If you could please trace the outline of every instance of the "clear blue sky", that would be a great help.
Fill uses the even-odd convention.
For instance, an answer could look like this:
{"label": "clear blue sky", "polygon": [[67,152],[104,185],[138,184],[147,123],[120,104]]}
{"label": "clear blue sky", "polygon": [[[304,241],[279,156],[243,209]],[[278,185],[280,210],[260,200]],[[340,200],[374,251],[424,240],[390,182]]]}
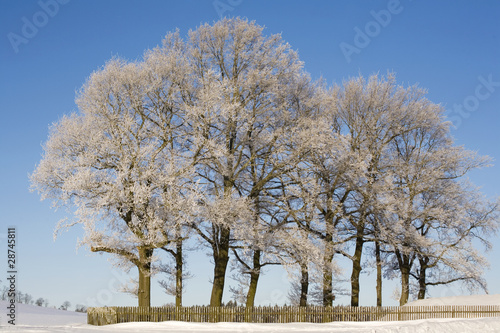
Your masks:
{"label": "clear blue sky", "polygon": [[[62,235],[54,242],[52,236],[56,222],[68,212],[51,210],[49,202],[40,202],[38,194],[28,192],[28,177],[41,157],[41,145],[47,138],[49,125],[75,109],[75,93],[90,74],[115,55],[131,60],[142,58],[143,51],[159,44],[166,33],[179,28],[182,35],[204,23],[218,20],[220,15],[245,17],[266,27],[265,34],[279,33],[296,50],[313,78],[323,77],[330,85],[352,76],[393,71],[402,85],[417,84],[429,90],[428,98],[445,106],[457,127],[452,131],[457,143],[496,159],[495,166],[472,173],[471,178],[490,197],[500,195],[500,35],[500,2],[455,0],[441,1],[394,0],[366,1],[220,0],[179,1],[57,0],[25,1],[3,0],[0,4],[0,159],[0,234],[5,233],[9,224],[18,228],[19,288],[37,297],[44,297],[57,306],[67,299],[73,304],[102,305],[136,305],[134,298],[113,292],[124,275],[113,270],[105,255],[95,255],[82,248],[76,251],[76,241],[82,234],[79,227]],[[189,280],[185,305],[209,303],[212,267],[207,256],[199,252],[187,262],[195,278]],[[287,290],[280,270],[272,270],[262,277],[256,303],[282,303]],[[486,275],[491,293],[500,294],[500,245],[496,245],[489,256],[492,268]],[[362,276],[361,305],[375,304],[374,274]],[[158,305],[173,301],[155,287],[152,303]],[[451,287],[433,291],[432,296],[451,295],[461,292]],[[6,257],[0,258],[0,279],[5,283]],[[394,286],[387,285],[384,304],[396,304],[390,297]],[[0,235],[0,253],[6,253],[5,235]],[[339,303],[348,303],[347,297],[338,297]],[[226,291],[225,301],[231,299]],[[492,242],[498,244],[499,235]]]}

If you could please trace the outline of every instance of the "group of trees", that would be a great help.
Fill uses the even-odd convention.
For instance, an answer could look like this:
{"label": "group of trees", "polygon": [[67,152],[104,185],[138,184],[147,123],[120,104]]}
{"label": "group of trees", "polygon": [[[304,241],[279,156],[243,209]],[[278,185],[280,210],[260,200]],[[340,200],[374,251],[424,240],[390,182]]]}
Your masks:
{"label": "group of trees", "polygon": [[[278,35],[264,36],[260,26],[242,19],[225,19],[212,25],[204,24],[182,39],[177,32],[166,35],[162,45],[146,52],[142,61],[130,62],[115,58],[92,74],[77,97],[79,112],[62,118],[51,129],[42,160],[31,176],[32,188],[59,206],[75,207],[75,219],[58,224],[59,229],[81,224],[86,232],[82,243],[95,252],[110,253],[124,269],[138,268],[138,284],[133,288],[140,306],[150,306],[151,275],[161,271],[171,274],[170,284],[164,282],[169,292],[176,296],[176,305],[181,305],[184,276],[184,248],[187,240],[196,238],[206,245],[214,264],[210,305],[221,306],[228,267],[231,257],[240,273],[241,293],[247,306],[253,306],[262,269],[268,265],[281,265],[298,276],[297,304],[307,305],[310,285],[319,286],[320,302],[326,306],[333,305],[338,255],[352,262],[351,305],[358,306],[363,258],[372,257],[377,271],[377,302],[381,305],[382,275],[401,279],[401,304],[407,303],[412,283],[418,284],[418,298],[424,298],[429,286],[461,281],[472,287],[486,288],[480,272],[487,262],[474,245],[480,242],[489,247],[486,237],[498,228],[498,203],[487,200],[463,177],[471,170],[486,166],[489,160],[454,144],[442,108],[426,99],[424,89],[398,86],[393,75],[353,78],[334,88],[310,80],[297,55]],[[168,267],[158,262],[160,252],[173,259]]]}
{"label": "group of trees", "polygon": [[27,304],[35,304],[39,306],[48,306],[48,300],[41,298],[40,298],[35,301],[32,295],[28,293],[23,293],[22,291],[18,291],[13,295],[9,288],[7,286],[3,286],[1,290],[0,291],[0,300],[6,301],[7,300],[13,296],[14,300],[16,303]]}
{"label": "group of trees", "polygon": [[[14,297],[14,302],[22,304],[34,305],[42,307],[49,307],[49,300],[41,297],[35,300],[32,295],[28,293],[24,293],[21,291],[16,291]],[[12,293],[7,286],[3,286],[0,292],[0,300],[7,301],[11,299]],[[61,310],[67,310],[71,305],[70,301],[66,301],[58,308]],[[86,307],[82,305],[77,305],[75,312],[86,312]]]}

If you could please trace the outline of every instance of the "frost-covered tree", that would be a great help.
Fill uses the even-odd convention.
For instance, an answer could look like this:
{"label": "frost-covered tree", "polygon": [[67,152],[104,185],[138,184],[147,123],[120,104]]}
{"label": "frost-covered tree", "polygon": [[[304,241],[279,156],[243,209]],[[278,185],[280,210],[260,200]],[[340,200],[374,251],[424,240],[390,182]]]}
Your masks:
{"label": "frost-covered tree", "polygon": [[[263,266],[279,263],[300,276],[299,304],[306,305],[310,282],[319,287],[323,306],[332,306],[334,297],[335,254],[351,259],[351,305],[358,306],[363,255],[366,244],[374,245],[377,270],[378,305],[381,300],[382,262],[390,255],[395,265],[386,267],[400,273],[402,285],[401,304],[406,303],[411,275],[419,282],[421,297],[429,286],[460,281],[482,286],[481,274],[472,265],[483,265],[484,258],[473,250],[473,239],[489,244],[483,236],[497,229],[498,205],[480,199],[478,191],[467,188],[459,178],[485,162],[462,148],[453,146],[440,107],[428,101],[422,88],[397,86],[394,75],[353,78],[329,90],[321,84],[312,84],[296,54],[278,35],[264,36],[262,27],[238,17],[200,26],[183,40],[177,32],[168,34],[159,47],[146,51],[142,60],[134,62],[113,59],[90,76],[77,97],[78,112],[61,118],[51,129],[41,161],[30,178],[32,186],[45,199],[51,199],[56,207],[68,207],[75,217],[56,226],[57,231],[80,223],[85,233],[80,243],[94,252],[109,253],[126,270],[136,267],[139,274],[129,291],[138,297],[139,306],[150,306],[151,275],[161,270],[173,277],[164,287],[176,296],[176,306],[182,303],[184,271],[184,242],[195,234],[209,249],[214,265],[210,306],[222,306],[227,267],[232,253],[243,276],[244,298],[248,307],[252,307]],[[167,267],[158,264],[158,250],[171,256],[174,263]]]}
{"label": "frost-covered tree", "polygon": [[[324,245],[323,282],[323,305],[332,305],[332,275],[328,268],[333,259],[335,253],[341,253],[352,261],[351,282],[351,306],[359,305],[359,279],[362,268],[362,255],[366,243],[374,242],[377,270],[378,303],[381,303],[381,290],[382,270],[381,247],[391,244],[398,234],[393,228],[400,220],[388,222],[387,218],[407,202],[393,195],[397,177],[407,178],[424,189],[429,189],[430,184],[440,186],[438,174],[454,169],[458,172],[467,165],[469,169],[481,163],[472,159],[465,150],[452,146],[451,141],[443,137],[447,127],[442,117],[442,109],[425,98],[425,91],[417,87],[404,88],[395,84],[395,77],[391,74],[385,79],[375,75],[366,80],[362,77],[350,79],[330,92],[330,99],[326,99],[327,106],[317,117],[316,133],[323,142],[308,154],[299,165],[302,170],[295,178],[294,186],[299,186],[294,198],[303,204],[307,200],[313,202],[318,219],[297,219],[302,228],[322,240]],[[447,150],[428,153],[424,158],[423,148],[413,157],[425,160],[425,164],[409,161],[404,166],[399,155],[402,150],[398,145],[410,138],[418,144],[424,145],[429,144],[429,135],[434,137],[432,149],[436,150],[437,142],[446,142]],[[398,252],[401,262],[413,262],[412,258]],[[403,282],[405,286],[410,270],[406,273],[405,267]],[[407,226],[401,226],[401,231],[409,230]],[[413,172],[417,168],[422,175]],[[461,159],[451,159],[452,155]],[[430,162],[428,156],[435,159]]]}
{"label": "frost-covered tree", "polygon": [[425,91],[416,87],[405,88],[397,85],[394,76],[390,74],[387,78],[380,78],[375,75],[366,80],[360,77],[348,80],[340,87],[334,89],[336,107],[338,114],[339,131],[347,139],[348,151],[353,156],[351,164],[355,172],[350,172],[344,179],[346,186],[342,193],[350,193],[342,203],[344,213],[347,217],[340,233],[344,233],[344,241],[353,241],[354,253],[345,255],[352,261],[351,288],[351,305],[355,306],[359,305],[359,279],[362,268],[361,263],[364,245],[368,241],[376,240],[377,223],[380,212],[389,209],[386,194],[392,176],[390,172],[393,161],[391,154],[392,144],[396,139],[431,123],[439,123],[440,120],[436,105],[425,99]]}
{"label": "frost-covered tree", "polygon": [[317,239],[299,226],[295,225],[282,231],[287,233],[287,237],[281,237],[281,239],[286,240],[287,244],[281,244],[281,259],[285,268],[287,269],[292,280],[291,289],[289,293],[289,298],[292,303],[301,306],[306,306],[311,303],[317,301],[310,296],[311,287],[316,280],[321,277],[324,270],[323,266],[324,262],[322,257],[325,247],[321,240]]}
{"label": "frost-covered tree", "polygon": [[[324,87],[321,83],[309,88],[309,93],[312,97],[308,105],[307,116],[303,117],[298,129],[289,143],[289,149],[293,151],[302,151],[301,159],[280,176],[280,191],[274,194],[274,199],[276,203],[284,213],[289,224],[299,228],[298,232],[287,224],[285,230],[290,230],[288,238],[283,244],[281,257],[286,267],[293,267],[291,275],[294,275],[293,269],[300,271],[300,298],[296,301],[300,304],[306,303],[309,280],[317,281],[322,280],[323,298],[322,302],[325,306],[332,305],[334,297],[333,290],[333,274],[336,269],[333,259],[334,253],[338,251],[336,224],[340,222],[344,212],[338,209],[342,207],[334,202],[341,193],[334,193],[336,189],[343,189],[342,178],[348,168],[350,156],[344,153],[346,148],[344,139],[337,129],[336,116],[337,111],[332,106],[332,96],[327,94]],[[322,277],[316,276],[319,272]]]}
{"label": "frost-covered tree", "polygon": [[166,274],[168,280],[160,280],[159,283],[166,293],[175,297],[175,306],[182,306],[182,296],[185,291],[185,280],[191,277],[190,273],[186,271],[183,241],[188,238],[183,236],[182,228],[178,227],[175,234],[176,240],[169,246],[161,247],[167,253],[174,264],[160,264],[158,267],[158,272]]}
{"label": "frost-covered tree", "polygon": [[499,202],[493,202],[487,199],[476,190],[467,186],[457,187],[456,191],[453,195],[456,199],[453,205],[451,219],[442,221],[447,225],[446,233],[429,233],[430,228],[426,229],[427,236],[436,238],[433,242],[434,251],[428,251],[430,248],[420,249],[417,257],[419,266],[411,275],[417,280],[419,287],[417,298],[421,299],[425,298],[428,286],[443,285],[456,282],[461,282],[470,290],[482,289],[487,292],[487,286],[482,276],[484,271],[489,265],[482,253],[473,244],[481,242],[485,250],[489,250],[492,245],[486,237],[496,233],[500,216]]}
{"label": "frost-covered tree", "polygon": [[86,234],[79,244],[88,246],[94,252],[105,252],[116,256],[117,264],[128,268],[134,265],[138,270],[138,296],[139,306],[150,306],[150,283],[153,261],[153,251],[170,243],[174,238],[174,232],[179,225],[187,222],[186,218],[193,207],[191,192],[188,188],[191,181],[192,159],[183,136],[184,117],[178,104],[179,97],[178,82],[183,77],[179,70],[179,57],[172,51],[160,58],[154,54],[146,53],[144,61],[132,63],[117,59],[111,60],[101,69],[92,74],[77,97],[78,112],[64,117],[51,127],[49,138],[44,147],[43,158],[31,176],[32,189],[39,191],[43,199],[52,199],[56,207],[66,206],[74,211],[74,219],[58,225],[57,230],[81,223]]}
{"label": "frost-covered tree", "polygon": [[[297,118],[297,87],[304,83],[302,66],[295,52],[277,35],[267,37],[262,34],[262,27],[242,19],[225,19],[212,25],[205,24],[190,33],[185,47],[191,68],[190,82],[186,91],[185,104],[189,114],[188,121],[192,129],[194,150],[199,152],[196,168],[199,181],[207,196],[200,205],[204,211],[192,227],[211,249],[214,265],[213,285],[210,304],[215,307],[221,304],[231,244],[252,234],[251,223],[242,223],[249,220],[256,224],[261,217],[259,198],[269,185],[290,163],[299,152],[291,153],[283,148]],[[257,258],[261,250],[256,248]]]}
{"label": "frost-covered tree", "polygon": [[[405,114],[412,120],[391,138],[382,157],[386,162],[383,170],[378,170],[377,178],[383,180],[384,190],[376,195],[377,213],[371,223],[374,227],[372,234],[377,240],[391,246],[395,262],[401,278],[400,304],[404,305],[408,300],[410,289],[410,275],[415,276],[420,284],[419,298],[424,297],[427,283],[426,274],[436,273],[431,278],[436,284],[447,283],[462,279],[467,281],[481,284],[480,271],[472,267],[485,261],[474,249],[471,242],[474,237],[482,239],[485,234],[495,230],[498,219],[497,205],[489,203],[486,199],[479,196],[477,190],[468,189],[464,183],[459,181],[468,171],[485,165],[486,159],[453,144],[448,132],[448,124],[443,120],[443,109],[424,98],[424,91],[416,89],[412,91],[414,98]],[[420,266],[416,270],[417,260]]]}
{"label": "frost-covered tree", "polygon": [[460,180],[468,171],[484,165],[486,160],[460,147],[454,147],[451,140],[441,128],[437,131],[420,129],[419,133],[411,133],[411,139],[404,137],[397,141],[398,160],[396,166],[393,210],[389,215],[390,226],[386,226],[387,230],[392,236],[385,239],[394,247],[393,253],[397,261],[402,280],[401,305],[408,301],[410,283],[409,279],[411,275],[418,281],[418,298],[425,298],[427,286],[446,284],[458,281],[464,282],[471,287],[479,287],[486,290],[486,286],[481,276],[483,268],[487,266],[486,260],[477,250],[473,244],[474,239],[481,241],[488,249],[490,245],[485,236],[494,233],[498,228],[499,212],[497,203],[491,202],[466,182]]}
{"label": "frost-covered tree", "polygon": [[[312,233],[313,237],[321,239],[323,245],[322,268],[322,305],[331,306],[335,297],[333,293],[334,288],[333,284],[334,258],[335,253],[345,253],[345,240],[340,232],[348,217],[347,202],[352,196],[352,190],[347,182],[352,174],[356,174],[361,163],[357,163],[353,160],[353,156],[345,145],[346,141],[335,130],[327,136],[329,144],[308,156],[310,170],[308,178],[301,176],[298,181],[301,185],[297,196],[304,200],[304,208],[311,207],[315,212],[311,215],[317,218],[304,218],[297,220],[300,226]],[[304,186],[304,179],[312,182],[312,186]],[[307,200],[313,200],[313,206],[307,204]]]}
{"label": "frost-covered tree", "polygon": [[[333,288],[333,271],[336,265],[332,262],[335,249],[334,242],[336,235],[334,214],[325,213],[333,211],[333,206],[325,210],[323,205],[329,196],[324,196],[324,192],[318,181],[317,168],[312,173],[309,169],[309,164],[305,163],[304,169],[301,167],[287,174],[290,178],[282,189],[283,195],[279,198],[283,206],[283,210],[289,213],[288,220],[300,230],[288,227],[287,232],[289,236],[282,248],[285,260],[297,267],[300,272],[300,297],[298,303],[302,305],[306,304],[310,279],[322,280],[322,305],[331,306],[334,299]],[[314,272],[319,273],[321,277],[313,276],[313,265],[317,267]],[[298,290],[293,292],[299,294]]]}
{"label": "frost-covered tree", "polygon": [[[311,83],[307,76],[303,76],[288,83],[288,91],[282,96],[283,102],[282,107],[287,107],[288,119],[282,114],[275,114],[276,117],[281,117],[280,121],[274,124],[274,138],[271,143],[266,142],[259,148],[262,144],[253,140],[248,142],[247,149],[253,161],[245,173],[245,177],[240,188],[253,200],[252,211],[253,216],[252,232],[245,237],[235,250],[235,255],[237,259],[250,275],[250,280],[246,306],[253,306],[260,271],[262,267],[272,264],[281,264],[288,268],[292,256],[301,252],[307,252],[311,255],[300,257],[304,263],[307,258],[315,258],[316,248],[312,242],[303,241],[297,234],[289,205],[283,206],[284,201],[288,203],[286,187],[290,186],[292,181],[287,174],[296,170],[305,157],[310,154],[317,136],[317,131],[311,135],[311,126],[316,123],[314,118],[322,104],[323,96],[319,85]],[[247,252],[247,256],[237,255],[240,247]],[[297,257],[291,260],[296,263]]]}

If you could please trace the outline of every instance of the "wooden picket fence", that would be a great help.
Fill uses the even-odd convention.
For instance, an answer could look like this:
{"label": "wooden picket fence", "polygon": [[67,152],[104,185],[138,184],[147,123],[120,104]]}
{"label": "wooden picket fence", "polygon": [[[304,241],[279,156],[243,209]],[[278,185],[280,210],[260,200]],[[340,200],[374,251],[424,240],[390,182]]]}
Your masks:
{"label": "wooden picket fence", "polygon": [[339,321],[395,321],[440,318],[469,318],[492,317],[500,316],[500,305],[488,306],[412,306],[402,307],[396,306],[374,307],[361,307],[339,306],[330,307],[316,306],[299,307],[295,306],[263,306],[248,308],[243,306],[229,307],[211,307],[207,306],[175,307],[171,306],[161,307],[110,307],[88,308],[87,313],[88,324],[95,325],[103,325],[120,323],[145,321],[150,322],[175,321],[196,322],[239,322],[262,323],[283,323],[300,322],[321,323]]}

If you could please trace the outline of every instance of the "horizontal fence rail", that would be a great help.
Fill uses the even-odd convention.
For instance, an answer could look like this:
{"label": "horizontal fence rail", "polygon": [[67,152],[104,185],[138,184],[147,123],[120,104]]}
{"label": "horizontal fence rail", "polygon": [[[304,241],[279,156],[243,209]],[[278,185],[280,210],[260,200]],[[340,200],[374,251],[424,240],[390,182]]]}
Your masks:
{"label": "horizontal fence rail", "polygon": [[300,322],[321,323],[339,321],[395,321],[442,318],[475,318],[500,316],[500,305],[491,305],[487,306],[413,306],[401,307],[397,306],[371,307],[336,306],[332,307],[314,306],[301,307],[295,306],[263,306],[248,308],[243,306],[225,307],[194,306],[190,307],[111,307],[87,308],[87,323],[93,325],[103,325],[120,323],[145,321],[150,322],[175,321],[196,322],[239,322],[262,323],[283,323]]}

